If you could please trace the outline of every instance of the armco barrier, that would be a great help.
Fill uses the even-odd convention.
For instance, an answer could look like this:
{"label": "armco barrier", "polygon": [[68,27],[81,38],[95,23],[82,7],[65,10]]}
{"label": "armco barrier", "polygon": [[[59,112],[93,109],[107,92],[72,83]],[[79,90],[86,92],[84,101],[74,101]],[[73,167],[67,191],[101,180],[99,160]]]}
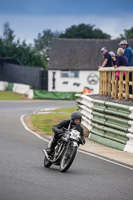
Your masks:
{"label": "armco barrier", "polygon": [[17,93],[23,94],[27,94],[29,99],[44,99],[61,100],[74,100],[76,99],[75,94],[77,94],[77,92],[56,92],[41,90],[36,90],[30,89],[30,86],[25,84],[11,83],[5,82],[1,82],[0,80],[0,91],[9,90],[10,90]]}
{"label": "armco barrier", "polygon": [[6,90],[6,89],[8,86],[8,82],[6,82],[0,81],[0,91],[2,91]]}
{"label": "armco barrier", "polygon": [[25,94],[27,94],[29,99],[33,99],[33,91],[34,90],[30,89],[30,86],[25,84],[12,83],[4,82],[0,81],[0,91],[3,91],[8,90],[12,91],[16,93]]}
{"label": "armco barrier", "polygon": [[82,123],[89,131],[89,138],[93,140],[103,144],[119,150],[126,151],[133,153],[133,107],[131,107],[124,105],[99,100],[95,100],[88,96],[79,94],[76,94],[76,98],[77,98],[76,102],[80,112],[83,118]]}

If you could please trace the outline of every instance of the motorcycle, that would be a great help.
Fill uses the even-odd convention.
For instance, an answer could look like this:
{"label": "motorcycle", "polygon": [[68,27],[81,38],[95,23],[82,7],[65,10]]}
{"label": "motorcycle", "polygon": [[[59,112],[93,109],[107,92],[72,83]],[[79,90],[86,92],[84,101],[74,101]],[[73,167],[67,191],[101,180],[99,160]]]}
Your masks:
{"label": "motorcycle", "polygon": [[[65,130],[64,133],[60,134],[59,133],[59,138],[60,138],[57,142],[57,144],[54,149],[54,152],[50,155],[47,154],[47,148],[42,150],[45,156],[44,159],[44,167],[49,168],[52,164],[61,166],[60,167],[60,171],[62,172],[66,172],[69,169],[73,162],[77,152],[78,147],[80,143],[80,132],[74,129],[70,129],[72,130]],[[50,147],[50,143],[52,142],[49,142],[48,147]]]}

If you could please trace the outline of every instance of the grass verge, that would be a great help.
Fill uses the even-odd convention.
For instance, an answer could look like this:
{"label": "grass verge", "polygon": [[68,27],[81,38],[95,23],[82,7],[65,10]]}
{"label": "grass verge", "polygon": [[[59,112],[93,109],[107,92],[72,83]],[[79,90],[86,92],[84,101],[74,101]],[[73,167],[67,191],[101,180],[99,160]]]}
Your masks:
{"label": "grass verge", "polygon": [[70,118],[71,113],[75,111],[77,111],[77,107],[66,107],[68,108],[63,108],[50,111],[51,112],[47,114],[46,115],[44,111],[44,114],[34,114],[30,116],[31,124],[32,122],[33,128],[34,130],[38,131],[47,135],[51,135],[53,134],[52,130],[52,126],[59,123],[61,121],[67,118]]}
{"label": "grass verge", "polygon": [[15,93],[11,91],[0,91],[0,100],[26,100],[27,98],[27,96],[22,94]]}

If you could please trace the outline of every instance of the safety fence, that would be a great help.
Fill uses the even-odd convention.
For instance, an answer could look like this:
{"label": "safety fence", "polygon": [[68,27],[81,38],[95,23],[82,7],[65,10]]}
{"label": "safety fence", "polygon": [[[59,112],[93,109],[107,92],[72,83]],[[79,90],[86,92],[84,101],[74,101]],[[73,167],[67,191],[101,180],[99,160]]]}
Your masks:
{"label": "safety fence", "polygon": [[133,153],[133,107],[130,107],[125,105],[108,102],[99,100],[95,100],[88,96],[79,94],[76,94],[76,96],[77,100],[76,100],[79,111],[81,114],[83,119],[82,122],[83,126],[85,126],[89,131],[89,135],[88,137],[93,140],[103,144],[110,147],[124,151],[127,151]]}
{"label": "safety fence", "polygon": [[24,84],[12,83],[4,82],[0,81],[0,91],[3,91],[8,90],[12,91],[16,93],[25,94],[27,95],[29,99],[43,99],[60,100],[76,100],[75,94],[77,94],[77,92],[54,92],[43,90],[35,90],[31,89],[29,85]]}
{"label": "safety fence", "polygon": [[[99,94],[102,95],[111,95],[112,98],[119,99],[117,98],[121,99],[124,97],[126,98],[124,99],[133,98],[133,67],[120,67],[116,68],[112,67],[106,67],[104,68],[100,68],[99,71]],[[115,78],[115,74],[117,73],[117,75]],[[129,95],[129,91],[130,89],[130,93]]]}
{"label": "safety fence", "polygon": [[30,86],[25,84],[12,83],[4,82],[0,81],[0,91],[10,91],[21,94],[25,94],[27,95],[29,99],[33,99],[33,89],[30,89]]}

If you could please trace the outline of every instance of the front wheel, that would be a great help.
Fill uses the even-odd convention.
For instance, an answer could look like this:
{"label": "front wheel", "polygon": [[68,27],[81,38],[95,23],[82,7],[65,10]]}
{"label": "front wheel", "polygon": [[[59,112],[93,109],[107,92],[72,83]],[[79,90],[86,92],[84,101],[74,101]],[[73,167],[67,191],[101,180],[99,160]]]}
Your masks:
{"label": "front wheel", "polygon": [[77,151],[77,146],[74,146],[72,142],[69,147],[68,151],[65,151],[63,156],[61,160],[60,167],[60,171],[62,172],[66,172],[68,170],[72,163],[76,155]]}
{"label": "front wheel", "polygon": [[49,168],[52,164],[47,158],[45,155],[44,160],[44,167]]}

